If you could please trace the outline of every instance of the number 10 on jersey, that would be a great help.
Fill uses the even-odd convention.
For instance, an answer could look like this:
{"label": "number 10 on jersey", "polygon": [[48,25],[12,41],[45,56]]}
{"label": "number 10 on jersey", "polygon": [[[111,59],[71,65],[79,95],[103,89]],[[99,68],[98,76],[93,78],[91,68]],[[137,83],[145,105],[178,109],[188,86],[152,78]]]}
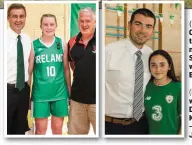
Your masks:
{"label": "number 10 on jersey", "polygon": [[55,68],[54,66],[48,66],[47,68],[46,66],[47,72],[47,76],[50,77],[54,77],[56,73]]}

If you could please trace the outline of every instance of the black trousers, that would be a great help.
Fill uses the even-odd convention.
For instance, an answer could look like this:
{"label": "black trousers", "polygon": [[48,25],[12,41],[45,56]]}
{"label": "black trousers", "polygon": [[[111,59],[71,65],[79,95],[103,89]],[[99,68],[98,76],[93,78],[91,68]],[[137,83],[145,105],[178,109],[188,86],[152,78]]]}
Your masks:
{"label": "black trousers", "polygon": [[105,134],[108,135],[124,135],[128,134],[132,135],[139,134],[137,135],[141,134],[139,135],[145,134],[149,134],[149,131],[148,122],[145,116],[144,116],[138,121],[140,122],[135,122],[131,124],[128,125],[124,125],[115,123],[107,122],[105,120]]}
{"label": "black trousers", "polygon": [[25,87],[20,91],[13,85],[9,84],[7,84],[7,133],[8,135],[12,135],[25,134],[25,132],[28,126],[27,116],[29,107],[30,88],[27,83],[25,83]]}

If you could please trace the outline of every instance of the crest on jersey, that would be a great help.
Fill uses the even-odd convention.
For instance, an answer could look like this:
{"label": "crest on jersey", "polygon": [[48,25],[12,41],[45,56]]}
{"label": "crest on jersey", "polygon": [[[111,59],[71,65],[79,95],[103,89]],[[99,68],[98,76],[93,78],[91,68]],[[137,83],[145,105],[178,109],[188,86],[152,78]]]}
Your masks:
{"label": "crest on jersey", "polygon": [[173,102],[174,97],[171,95],[167,95],[165,99],[166,99],[167,103],[169,103],[169,104]]}

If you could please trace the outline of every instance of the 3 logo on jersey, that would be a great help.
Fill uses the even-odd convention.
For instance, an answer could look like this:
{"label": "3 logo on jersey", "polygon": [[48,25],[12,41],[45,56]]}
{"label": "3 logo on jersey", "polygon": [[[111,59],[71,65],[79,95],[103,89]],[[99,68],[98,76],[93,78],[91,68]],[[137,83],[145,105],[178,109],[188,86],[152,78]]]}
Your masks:
{"label": "3 logo on jersey", "polygon": [[[158,122],[162,120],[163,116],[162,112],[162,108],[161,105],[154,105],[152,108],[152,110],[155,112],[151,114],[153,115],[151,116],[153,120]],[[174,98],[172,95],[167,95],[166,94],[165,99],[168,104],[171,104],[173,102]],[[145,100],[150,100],[151,99],[150,96],[147,96]]]}
{"label": "3 logo on jersey", "polygon": [[159,105],[155,105],[152,107],[152,111],[153,109],[154,113],[153,112],[151,116],[153,120],[158,122],[162,120],[163,116],[162,111],[162,107]]}

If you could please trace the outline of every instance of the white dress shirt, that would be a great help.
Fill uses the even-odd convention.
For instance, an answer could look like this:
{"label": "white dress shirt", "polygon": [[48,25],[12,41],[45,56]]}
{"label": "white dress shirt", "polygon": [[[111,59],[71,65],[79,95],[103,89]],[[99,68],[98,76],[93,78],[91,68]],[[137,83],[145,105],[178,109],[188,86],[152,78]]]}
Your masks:
{"label": "white dress shirt", "polygon": [[[135,64],[137,56],[136,56],[135,52],[139,50],[139,49],[135,47],[129,39],[125,39],[117,42],[112,43],[107,45],[105,49],[106,52],[105,57],[105,111],[105,115],[118,118],[132,118],[133,116],[132,111],[133,113],[133,102],[134,94],[135,72]],[[148,62],[149,56],[152,52],[152,49],[149,47],[144,45],[141,50],[142,54],[142,59],[144,67],[144,91],[147,84],[151,76],[149,71]],[[144,107],[143,110],[144,112]]]}
{"label": "white dress shirt", "polygon": [[[18,37],[17,39],[18,34],[13,31],[13,30],[9,28],[7,31],[7,43],[6,47],[7,51],[7,83],[14,84],[16,84],[17,70],[17,45]],[[25,82],[28,81],[28,60],[31,48],[31,41],[28,35],[27,35],[22,32],[20,33],[21,37],[21,40],[23,47],[24,60],[25,70]]]}

